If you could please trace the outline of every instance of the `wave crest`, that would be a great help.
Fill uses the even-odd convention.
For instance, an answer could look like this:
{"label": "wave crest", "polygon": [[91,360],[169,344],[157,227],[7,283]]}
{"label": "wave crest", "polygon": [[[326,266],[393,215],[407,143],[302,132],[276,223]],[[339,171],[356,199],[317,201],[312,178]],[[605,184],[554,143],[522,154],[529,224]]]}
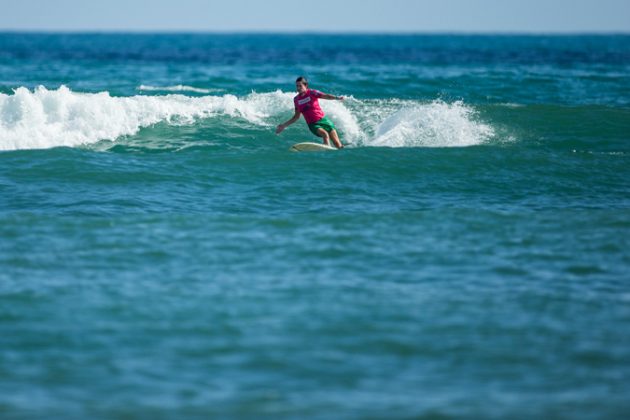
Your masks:
{"label": "wave crest", "polygon": [[180,85],[166,86],[162,86],[140,85],[135,89],[142,91],[146,91],[169,92],[187,92],[202,93],[206,94],[214,92],[219,92],[223,89],[216,89],[198,88],[190,86],[184,85],[178,84]]}
{"label": "wave crest", "polygon": [[[274,126],[292,115],[294,93],[281,92],[253,93],[240,98],[233,95],[192,97],[179,94],[149,96],[113,97],[108,92],[92,93],[77,93],[64,86],[52,91],[41,86],[32,91],[23,87],[14,90],[12,95],[0,94],[0,150],[38,149],[51,147],[88,145],[103,140],[114,141],[122,137],[133,135],[143,128],[162,122],[173,125],[192,124],[199,119],[224,117],[241,119],[272,134]],[[451,104],[439,101],[423,104],[414,101],[386,100],[370,100],[362,101],[349,97],[347,101],[322,101],[321,106],[337,126],[345,143],[354,146],[413,147],[460,147],[481,144],[494,135],[492,127],[476,120],[474,109],[459,102]]]}
{"label": "wave crest", "polygon": [[255,125],[269,126],[264,120],[281,102],[291,100],[287,94],[253,94],[241,100],[233,95],[193,97],[181,95],[113,97],[107,92],[95,93],[76,93],[64,86],[52,91],[40,86],[33,91],[23,87],[16,89],[13,95],[0,94],[0,150],[13,150],[85,145],[104,140],[115,140],[120,137],[137,133],[140,129],[163,121],[173,124],[189,124],[200,118],[207,118],[219,115],[243,118]]}

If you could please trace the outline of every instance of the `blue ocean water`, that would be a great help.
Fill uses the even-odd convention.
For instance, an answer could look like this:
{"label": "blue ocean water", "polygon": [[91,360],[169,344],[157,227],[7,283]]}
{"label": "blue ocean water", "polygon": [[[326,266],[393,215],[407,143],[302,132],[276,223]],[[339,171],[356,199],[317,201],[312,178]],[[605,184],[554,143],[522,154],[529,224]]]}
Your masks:
{"label": "blue ocean water", "polygon": [[[0,416],[6,418],[624,418],[630,411],[630,251],[630,35],[539,36],[248,34],[52,34],[0,33]],[[312,87],[347,99],[321,103],[338,128],[346,149],[327,153],[290,153],[292,143],[316,140],[301,120],[276,137],[274,127],[292,116],[295,77],[308,76]]]}

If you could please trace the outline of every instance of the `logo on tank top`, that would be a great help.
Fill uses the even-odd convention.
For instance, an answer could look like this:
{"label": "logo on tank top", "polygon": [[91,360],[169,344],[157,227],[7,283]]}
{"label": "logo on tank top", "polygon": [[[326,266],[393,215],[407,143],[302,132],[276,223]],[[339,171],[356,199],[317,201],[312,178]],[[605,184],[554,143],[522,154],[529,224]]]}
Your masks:
{"label": "logo on tank top", "polygon": [[298,102],[299,105],[302,105],[307,103],[311,101],[310,95],[309,97],[303,99],[299,99]]}

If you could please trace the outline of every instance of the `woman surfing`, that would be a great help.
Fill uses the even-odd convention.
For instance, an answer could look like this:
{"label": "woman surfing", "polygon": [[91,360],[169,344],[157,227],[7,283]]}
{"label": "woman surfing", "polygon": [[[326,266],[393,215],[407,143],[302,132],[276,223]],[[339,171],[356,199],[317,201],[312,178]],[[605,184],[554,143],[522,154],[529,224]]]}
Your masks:
{"label": "woman surfing", "polygon": [[276,130],[276,134],[280,134],[284,129],[295,122],[303,115],[308,126],[311,132],[317,136],[322,138],[324,144],[330,146],[330,139],[339,150],[344,147],[340,141],[333,122],[326,117],[319,104],[319,99],[338,100],[344,100],[344,96],[337,96],[331,95],[312,89],[308,89],[308,80],[304,77],[298,77],[296,81],[296,89],[298,93],[294,98],[295,113],[293,117],[284,123],[277,126]]}

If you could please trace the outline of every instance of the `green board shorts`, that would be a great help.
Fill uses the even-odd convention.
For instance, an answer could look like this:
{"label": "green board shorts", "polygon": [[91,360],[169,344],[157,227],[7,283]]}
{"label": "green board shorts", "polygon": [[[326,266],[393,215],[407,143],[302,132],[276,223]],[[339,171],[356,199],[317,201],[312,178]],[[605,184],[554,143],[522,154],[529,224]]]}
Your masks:
{"label": "green board shorts", "polygon": [[310,130],[313,134],[318,135],[317,131],[318,131],[319,127],[330,133],[331,131],[336,129],[334,123],[326,117],[324,117],[319,120],[315,122],[308,125],[308,126]]}

